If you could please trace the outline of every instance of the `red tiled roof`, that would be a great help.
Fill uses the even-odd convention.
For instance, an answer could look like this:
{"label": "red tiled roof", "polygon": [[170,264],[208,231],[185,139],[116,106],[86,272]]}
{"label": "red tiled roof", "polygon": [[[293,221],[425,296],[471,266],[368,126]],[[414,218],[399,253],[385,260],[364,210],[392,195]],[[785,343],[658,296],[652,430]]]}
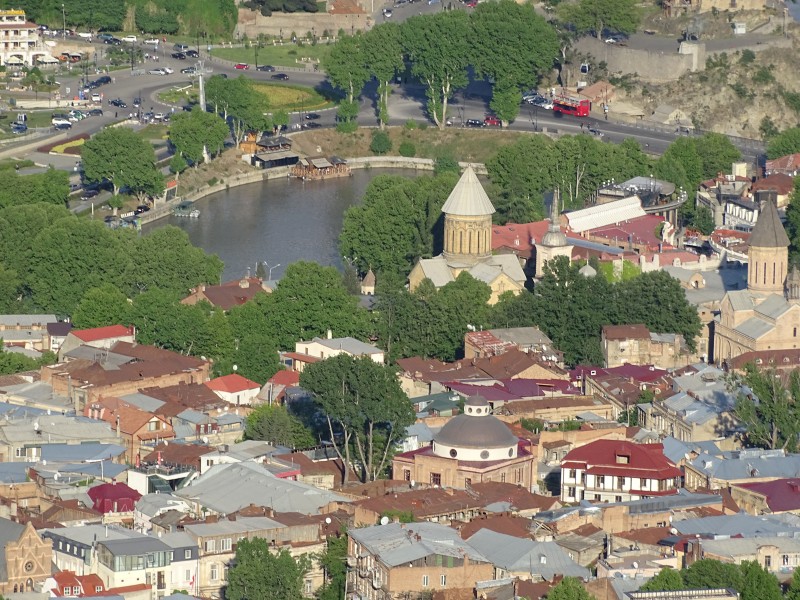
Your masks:
{"label": "red tiled roof", "polygon": [[133,336],[135,333],[135,327],[126,327],[122,325],[113,325],[104,327],[80,330],[72,330],[71,334],[77,337],[82,341],[86,343],[103,339],[109,339],[119,337]]}
{"label": "red tiled roof", "polygon": [[206,386],[215,391],[219,391],[223,392],[232,393],[262,388],[259,384],[236,373],[224,376],[218,377],[209,381],[205,382]]}
{"label": "red tiled roof", "polygon": [[466,540],[482,529],[487,529],[499,533],[519,538],[531,538],[530,528],[531,524],[531,519],[505,514],[498,515],[482,515],[458,527],[457,528],[462,539]]}
{"label": "red tiled roof", "polygon": [[637,529],[615,533],[616,537],[644,544],[655,546],[663,539],[671,535],[669,527],[646,527],[648,528]]}
{"label": "red tiled roof", "polygon": [[756,181],[751,187],[751,192],[754,192],[762,190],[773,190],[782,195],[788,195],[793,189],[794,183],[794,179],[792,176],[781,173],[775,173]]}
{"label": "red tiled roof", "polygon": [[299,384],[300,372],[282,369],[270,378],[268,382],[274,385],[295,386]]}
{"label": "red tiled roof", "polygon": [[650,339],[650,330],[643,324],[633,324],[631,325],[607,325],[602,328],[603,337],[608,340],[644,339]]}
{"label": "red tiled roof", "polygon": [[212,447],[203,445],[189,444],[158,444],[154,450],[142,458],[142,462],[153,463],[158,463],[160,458],[162,463],[166,463],[183,466],[190,466],[200,470],[200,457],[216,450]]}
{"label": "red tiled roof", "polygon": [[785,171],[794,171],[800,169],[800,153],[796,153],[780,157],[776,159],[766,161],[765,165],[766,171],[784,170]]}
{"label": "red tiled roof", "polygon": [[132,511],[136,502],[141,498],[141,494],[123,483],[106,483],[90,488],[87,493],[94,502],[94,509],[103,513],[114,512],[125,512]]}
{"label": "red tiled roof", "polygon": [[250,277],[231,281],[215,286],[208,285],[203,288],[195,288],[190,296],[183,300],[182,303],[196,302],[198,295],[213,305],[226,311],[236,306],[244,304],[260,293],[267,293],[260,278]]}
{"label": "red tiled roof", "polygon": [[301,353],[295,352],[284,352],[281,356],[288,358],[301,362],[310,363],[314,363],[318,362],[323,359],[319,357],[315,357],[308,354]]}
{"label": "red tiled roof", "polygon": [[[562,468],[581,469],[591,474],[654,479],[668,479],[681,476],[681,472],[663,453],[663,444],[637,444],[622,440],[607,440],[601,439],[572,450],[566,456],[562,462]],[[620,456],[627,457],[627,463],[617,462]],[[646,494],[653,495],[652,491]]]}
{"label": "red tiled roof", "polygon": [[772,512],[785,512],[800,509],[800,479],[796,478],[786,478],[773,481],[737,484],[733,487],[738,487],[746,489],[764,496],[767,504]]}
{"label": "red tiled roof", "polygon": [[630,243],[644,245],[652,249],[665,248],[672,248],[670,244],[663,243],[656,235],[656,228],[664,221],[663,217],[648,214],[615,224],[588,230],[584,232],[589,236],[602,238],[613,245]]}

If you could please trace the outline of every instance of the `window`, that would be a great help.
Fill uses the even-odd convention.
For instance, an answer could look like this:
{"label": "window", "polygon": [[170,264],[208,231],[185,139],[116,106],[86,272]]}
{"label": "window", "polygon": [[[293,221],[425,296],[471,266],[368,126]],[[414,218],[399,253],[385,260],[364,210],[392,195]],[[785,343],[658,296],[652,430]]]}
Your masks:
{"label": "window", "polygon": [[769,569],[771,566],[771,556],[765,556],[765,569]]}
{"label": "window", "polygon": [[190,549],[186,549],[184,552],[184,559],[191,559],[191,551]]}
{"label": "window", "polygon": [[506,480],[506,474],[507,473],[503,472],[501,474],[501,482],[505,482]]}
{"label": "window", "polygon": [[405,481],[410,481],[411,477],[411,471],[408,469],[404,469],[403,472],[403,477]]}
{"label": "window", "polygon": [[615,497],[615,502],[619,503],[622,502],[622,496],[618,496],[620,495],[616,496]]}
{"label": "window", "polygon": [[428,587],[429,583],[429,579],[428,575],[423,575],[422,578],[422,587]]}
{"label": "window", "polygon": [[472,484],[471,478],[465,478],[464,483],[465,481],[465,486],[468,486]]}
{"label": "window", "polygon": [[170,562],[174,561],[174,551],[170,551],[169,554]]}
{"label": "window", "polygon": [[624,486],[625,477],[617,477],[617,487],[618,489],[622,489]]}
{"label": "window", "polygon": [[789,556],[785,554],[783,555],[782,556],[782,565],[784,566],[788,566],[789,564]]}
{"label": "window", "polygon": [[96,586],[95,588],[95,592],[98,593],[102,592],[103,590],[102,586]]}
{"label": "window", "polygon": [[226,538],[221,540],[221,551],[224,552],[228,552],[230,551],[232,546],[231,543],[231,538]]}
{"label": "window", "polygon": [[640,488],[640,489],[644,489],[646,488],[647,480],[644,478],[640,478],[639,482]]}
{"label": "window", "polygon": [[445,575],[441,575],[440,580],[441,587],[446,587],[446,582],[447,576]]}
{"label": "window", "polygon": [[190,582],[192,578],[190,569],[186,569],[185,572],[185,574],[184,581]]}
{"label": "window", "polygon": [[574,498],[576,495],[576,488],[574,487],[569,487],[568,490],[568,497]]}
{"label": "window", "polygon": [[207,552],[211,553],[215,552],[215,540],[213,539],[209,539],[204,541],[204,548],[205,552]]}
{"label": "window", "polygon": [[431,473],[430,476],[430,481],[431,485],[435,485],[440,486],[441,484],[441,474],[439,473]]}
{"label": "window", "polygon": [[214,581],[218,580],[218,567],[216,563],[210,565],[210,578],[213,582]]}
{"label": "window", "polygon": [[310,595],[312,591],[312,581],[308,579],[305,579],[304,584],[304,591],[305,595]]}
{"label": "window", "polygon": [[605,483],[605,476],[601,475],[600,475],[596,477],[597,486],[599,487],[603,487]]}
{"label": "window", "polygon": [[576,470],[574,469],[570,469],[569,472],[569,478],[571,479],[575,479],[576,477]]}
{"label": "window", "polygon": [[601,496],[598,494],[594,494],[594,499],[595,501],[599,501],[601,500]]}

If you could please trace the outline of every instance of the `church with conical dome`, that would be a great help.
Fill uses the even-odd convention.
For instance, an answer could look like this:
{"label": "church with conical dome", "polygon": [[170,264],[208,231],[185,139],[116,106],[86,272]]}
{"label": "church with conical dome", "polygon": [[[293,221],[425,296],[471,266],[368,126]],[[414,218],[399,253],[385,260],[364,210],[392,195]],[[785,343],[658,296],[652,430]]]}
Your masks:
{"label": "church with conical dome", "polygon": [[523,290],[526,278],[518,259],[512,254],[492,255],[492,219],[495,209],[471,166],[468,166],[441,209],[444,214],[443,254],[429,259],[420,259],[409,274],[409,286],[412,291],[425,279],[429,279],[437,289],[454,280],[463,271],[468,272],[472,277],[489,285],[492,291],[489,303],[493,305],[504,292],[518,293]]}
{"label": "church with conical dome", "polygon": [[714,324],[714,361],[720,364],[744,354],[800,348],[800,272],[796,267],[789,269],[788,256],[789,239],[781,222],[774,199],[766,199],[749,239],[747,289],[729,291],[722,300],[719,318]]}
{"label": "church with conical dome", "polygon": [[392,463],[394,479],[412,481],[445,487],[465,488],[472,484],[490,481],[513,483],[529,489],[536,481],[535,459],[527,442],[517,437],[504,422],[493,415],[490,404],[484,397],[476,395],[466,399],[462,413],[452,418],[435,434],[431,445],[395,456]]}

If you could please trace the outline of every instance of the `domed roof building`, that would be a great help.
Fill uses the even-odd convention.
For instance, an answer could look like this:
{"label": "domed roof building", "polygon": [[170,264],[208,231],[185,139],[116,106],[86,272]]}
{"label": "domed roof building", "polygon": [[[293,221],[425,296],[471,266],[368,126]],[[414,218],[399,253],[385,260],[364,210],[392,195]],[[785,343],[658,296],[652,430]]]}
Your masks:
{"label": "domed roof building", "polygon": [[518,438],[505,423],[492,414],[492,409],[487,399],[476,395],[467,399],[464,404],[463,412],[452,418],[435,434],[431,445],[396,455],[393,461],[393,478],[427,483],[440,486],[463,488],[471,484],[487,481],[495,481],[519,484],[529,489],[535,480],[534,457],[526,442]]}

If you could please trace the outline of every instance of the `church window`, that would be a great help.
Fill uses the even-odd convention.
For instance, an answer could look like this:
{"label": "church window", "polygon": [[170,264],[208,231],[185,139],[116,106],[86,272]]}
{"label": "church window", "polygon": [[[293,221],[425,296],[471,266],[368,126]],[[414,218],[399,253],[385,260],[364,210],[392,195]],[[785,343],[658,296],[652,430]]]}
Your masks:
{"label": "church window", "polygon": [[481,458],[484,459],[484,460],[489,458],[489,454],[488,450],[483,450],[480,455]]}
{"label": "church window", "polygon": [[459,231],[459,242],[458,253],[463,253],[463,231]]}
{"label": "church window", "polygon": [[513,448],[510,448],[508,453],[509,455],[509,457],[513,457]]}
{"label": "church window", "polygon": [[451,449],[449,453],[450,457],[455,458],[456,458],[458,453],[456,449]]}
{"label": "church window", "polygon": [[441,485],[441,474],[439,473],[431,473],[430,476],[430,481],[431,485],[435,485],[436,486]]}
{"label": "church window", "polygon": [[793,330],[793,337],[797,337],[797,327],[794,327]]}
{"label": "church window", "polygon": [[501,474],[501,482],[505,482],[506,480],[506,474],[507,473],[503,472]]}
{"label": "church window", "polygon": [[774,262],[773,264],[773,272],[772,283],[774,286],[776,282],[777,272],[777,266]]}
{"label": "church window", "polygon": [[764,285],[766,285],[767,279],[767,264],[765,261],[763,264],[763,276],[762,281]]}
{"label": "church window", "polygon": [[755,266],[755,275],[754,279],[757,283],[758,280],[758,277],[759,265],[756,261]]}

